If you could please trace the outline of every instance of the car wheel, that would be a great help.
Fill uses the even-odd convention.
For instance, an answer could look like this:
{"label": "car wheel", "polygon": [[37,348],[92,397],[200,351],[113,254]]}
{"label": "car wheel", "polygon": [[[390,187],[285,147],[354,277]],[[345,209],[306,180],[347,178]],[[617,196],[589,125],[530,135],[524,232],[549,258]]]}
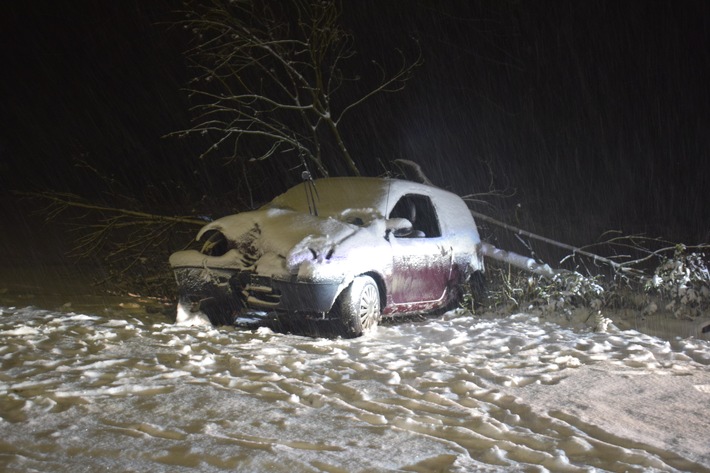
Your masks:
{"label": "car wheel", "polygon": [[345,289],[338,299],[339,322],[344,330],[345,337],[359,337],[363,332],[372,330],[376,328],[381,318],[380,297],[378,286],[372,278],[368,276],[360,276],[355,278],[348,288]]}

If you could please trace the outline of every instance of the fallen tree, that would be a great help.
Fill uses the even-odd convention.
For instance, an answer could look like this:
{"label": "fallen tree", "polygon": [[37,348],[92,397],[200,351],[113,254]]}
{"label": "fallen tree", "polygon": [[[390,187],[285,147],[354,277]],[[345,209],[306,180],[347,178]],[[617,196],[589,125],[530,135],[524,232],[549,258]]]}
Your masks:
{"label": "fallen tree", "polygon": [[[710,249],[710,244],[688,245],[670,242],[659,238],[618,235],[593,245],[614,255],[605,256],[586,247],[578,247],[527,231],[469,208],[475,219],[483,221],[520,239],[526,238],[567,251],[566,255],[555,267],[534,257],[499,248],[483,239],[482,252],[489,264],[487,273],[489,301],[483,304],[484,308],[499,308],[503,306],[563,313],[582,307],[588,310],[595,327],[602,330],[610,320],[602,315],[602,309],[627,309],[635,311],[642,317],[660,312],[679,319],[697,319],[705,317],[710,310],[710,276],[708,257],[702,252]],[[433,185],[417,163],[400,159],[396,163],[408,179]],[[698,334],[710,331],[710,321],[698,325]],[[590,272],[589,267],[606,267],[609,271]],[[470,204],[481,200],[463,197]],[[588,259],[592,264],[584,264],[583,259]],[[571,262],[572,268],[561,267]]]}

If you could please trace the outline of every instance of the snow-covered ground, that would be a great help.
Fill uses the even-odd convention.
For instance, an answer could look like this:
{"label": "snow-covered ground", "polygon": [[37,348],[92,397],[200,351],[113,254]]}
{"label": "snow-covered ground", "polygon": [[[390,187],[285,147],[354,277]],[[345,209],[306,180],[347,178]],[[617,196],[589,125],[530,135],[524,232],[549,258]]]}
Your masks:
{"label": "snow-covered ground", "polygon": [[163,315],[146,315],[140,309],[117,312],[67,312],[7,307],[0,309],[0,471],[237,471],[308,472],[453,471],[710,471],[710,342],[693,338],[665,340],[631,330],[600,333],[567,327],[526,314],[484,317],[450,313],[438,318],[382,326],[374,333],[352,340],[311,338],[275,333],[268,329],[250,330],[175,326]]}

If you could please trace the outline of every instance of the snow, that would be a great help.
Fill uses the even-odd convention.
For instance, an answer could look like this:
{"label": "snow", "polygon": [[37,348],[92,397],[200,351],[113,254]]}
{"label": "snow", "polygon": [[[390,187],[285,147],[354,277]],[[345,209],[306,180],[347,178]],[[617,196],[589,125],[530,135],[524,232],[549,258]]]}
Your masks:
{"label": "snow", "polygon": [[188,311],[183,304],[178,304],[176,311],[176,324],[186,326],[194,326],[213,327],[207,315],[200,311]]}
{"label": "snow", "polygon": [[355,340],[312,338],[276,333],[265,327],[254,330],[177,325],[159,315],[114,309],[98,313],[66,313],[30,308],[0,308],[0,434],[3,439],[2,463],[5,471],[181,471],[347,471],[710,471],[709,427],[706,413],[710,400],[710,342],[693,338],[660,338],[611,326],[605,334],[526,314],[478,316],[454,312],[421,321],[390,324]]}
{"label": "snow", "polygon": [[[216,230],[222,232],[229,240],[236,243],[237,247],[220,256],[207,256],[193,250],[183,251],[175,253],[170,258],[171,266],[176,267],[244,268],[250,267],[261,275],[288,277],[289,274],[296,274],[303,263],[315,260],[319,263],[326,263],[336,248],[357,233],[362,233],[363,228],[329,217],[317,217],[287,209],[278,209],[272,208],[228,216],[210,223],[201,229],[197,237],[198,241],[207,231]],[[248,266],[244,263],[244,245],[252,247],[257,259]]]}

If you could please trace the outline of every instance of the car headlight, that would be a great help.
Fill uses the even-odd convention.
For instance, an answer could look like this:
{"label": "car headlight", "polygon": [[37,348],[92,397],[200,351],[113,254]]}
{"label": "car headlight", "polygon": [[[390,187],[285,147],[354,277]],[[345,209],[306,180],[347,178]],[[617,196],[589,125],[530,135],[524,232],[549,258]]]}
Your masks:
{"label": "car headlight", "polygon": [[305,238],[291,249],[286,257],[286,267],[290,274],[299,274],[301,266],[305,263],[326,263],[330,260],[334,253],[335,247],[331,240],[325,236],[314,236],[312,235]]}

